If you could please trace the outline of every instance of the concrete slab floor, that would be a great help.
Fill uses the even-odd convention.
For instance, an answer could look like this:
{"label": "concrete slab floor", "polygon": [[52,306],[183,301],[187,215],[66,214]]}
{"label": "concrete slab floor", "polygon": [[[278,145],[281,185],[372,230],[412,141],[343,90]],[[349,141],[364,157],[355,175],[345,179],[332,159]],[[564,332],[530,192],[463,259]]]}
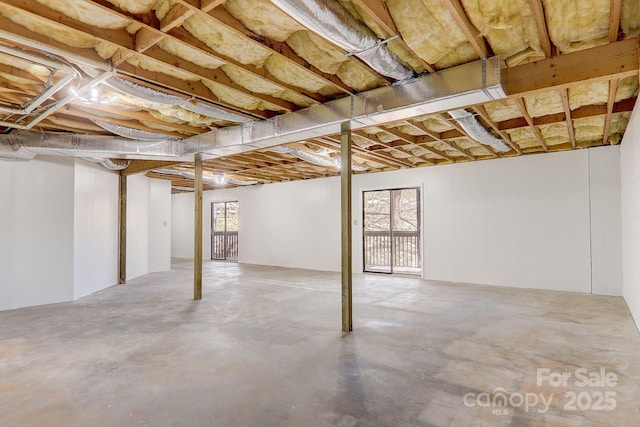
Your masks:
{"label": "concrete slab floor", "polygon": [[0,426],[301,426],[640,426],[640,339],[622,298],[446,283],[374,275],[356,275],[354,282],[354,333],[344,336],[340,332],[340,277],[335,273],[222,263],[205,263],[204,300],[192,302],[191,262],[177,259],[171,272],[151,274],[73,302],[0,312]]}

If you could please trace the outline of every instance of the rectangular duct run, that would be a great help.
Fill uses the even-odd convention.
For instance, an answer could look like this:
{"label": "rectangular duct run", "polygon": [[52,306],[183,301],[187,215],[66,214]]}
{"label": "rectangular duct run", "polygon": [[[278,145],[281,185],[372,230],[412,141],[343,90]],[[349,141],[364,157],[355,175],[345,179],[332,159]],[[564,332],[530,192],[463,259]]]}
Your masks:
{"label": "rectangular duct run", "polygon": [[375,89],[269,119],[247,124],[222,128],[186,139],[197,144],[204,158],[220,157],[338,133],[342,122],[350,121],[353,130],[429,114],[461,108],[507,97],[501,82],[501,60],[496,57],[477,61],[387,86]]}

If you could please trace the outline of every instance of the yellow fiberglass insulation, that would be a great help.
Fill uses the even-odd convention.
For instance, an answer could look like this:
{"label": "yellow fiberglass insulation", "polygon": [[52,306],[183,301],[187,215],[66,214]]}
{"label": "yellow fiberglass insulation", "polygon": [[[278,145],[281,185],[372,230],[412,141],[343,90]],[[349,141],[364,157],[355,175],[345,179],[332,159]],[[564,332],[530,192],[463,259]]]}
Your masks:
{"label": "yellow fiberglass insulation", "polygon": [[30,74],[39,81],[46,82],[50,72],[46,67],[32,63],[32,62],[10,55],[0,53],[0,64],[8,65],[8,66],[22,70]]}
{"label": "yellow fiberglass insulation", "polygon": [[531,117],[538,117],[550,114],[562,113],[564,110],[562,99],[559,91],[550,91],[548,92],[538,93],[530,95],[524,97],[527,111]]}
{"label": "yellow fiberglass insulation", "polygon": [[489,147],[482,145],[481,146],[477,146],[469,148],[468,151],[470,154],[478,157],[490,155],[493,153]]}
{"label": "yellow fiberglass insulation", "polygon": [[276,41],[283,42],[291,35],[298,31],[305,30],[304,27],[268,0],[227,0],[223,5],[230,13],[244,24],[247,28],[256,33]]}
{"label": "yellow fiberglass insulation", "polygon": [[243,70],[233,65],[225,65],[222,68],[226,75],[237,84],[241,85],[252,92],[266,94],[286,100],[302,107],[308,107],[315,104],[313,100],[303,96],[291,90],[283,88],[269,81],[247,73]]}
{"label": "yellow fiberglass insulation", "polygon": [[633,97],[638,95],[638,80],[637,76],[630,76],[619,80],[618,83],[615,100],[616,102]]}
{"label": "yellow fiberglass insulation", "polygon": [[181,80],[190,81],[196,81],[200,79],[199,77],[193,74],[183,71],[177,67],[173,67],[157,60],[141,55],[135,55],[127,60],[129,64],[143,69],[149,71],[162,73],[176,78]]}
{"label": "yellow fiberglass insulation", "polygon": [[325,73],[332,74],[336,74],[341,64],[345,62],[347,58],[341,50],[327,42],[321,37],[309,31],[300,31],[291,35],[287,40],[287,44],[300,56],[320,70]]}
{"label": "yellow fiberglass insulation", "polygon": [[251,64],[261,68],[270,55],[270,53],[268,49],[256,43],[251,42],[245,37],[236,33],[232,30],[223,25],[216,25],[214,21],[198,14],[195,14],[183,22],[183,27],[196,38],[205,43],[208,47],[222,55],[233,59],[243,64]]}
{"label": "yellow fiberglass insulation", "polygon": [[324,73],[337,75],[344,83],[358,91],[367,90],[385,84],[365,67],[354,59],[347,57],[343,51],[331,44],[323,38],[309,31],[298,31],[290,36],[287,40],[287,44],[301,57]]}
{"label": "yellow fiberglass insulation", "polygon": [[326,96],[334,95],[340,92],[337,88],[320,78],[306,71],[301,67],[297,66],[287,59],[274,55],[269,56],[264,65],[266,70],[272,75],[282,82],[301,88],[310,92],[316,92]]}
{"label": "yellow fiberglass insulation", "polygon": [[0,15],[5,17],[17,24],[24,27],[33,32],[53,39],[69,46],[77,48],[95,48],[104,59],[110,57],[105,55],[115,53],[115,48],[112,44],[100,41],[94,37],[85,34],[79,31],[43,19],[31,14],[23,12],[10,6],[0,4]]}
{"label": "yellow fiberglass insulation", "polygon": [[631,115],[631,112],[626,112],[622,113],[618,113],[614,114],[613,113],[610,128],[610,134],[624,133]]}
{"label": "yellow fiberglass insulation", "polygon": [[151,12],[156,4],[158,0],[107,0],[112,4],[125,11],[134,14],[147,14]]}
{"label": "yellow fiberglass insulation", "polygon": [[85,1],[69,0],[37,0],[38,3],[64,14],[78,21],[95,27],[107,29],[122,29],[127,27],[132,21],[115,14],[106,12],[104,9]]}
{"label": "yellow fiberglass insulation", "polygon": [[621,7],[621,26],[625,35],[628,37],[634,37],[640,35],[640,3],[636,0],[623,0]]}
{"label": "yellow fiberglass insulation", "polygon": [[464,63],[477,59],[477,55],[466,39],[464,34],[449,11],[440,0],[388,0],[386,4],[405,42],[411,47],[414,52],[427,62],[435,65],[439,68],[445,68]]}
{"label": "yellow fiberglass insulation", "polygon": [[385,82],[370,72],[368,68],[354,59],[351,58],[342,64],[338,70],[337,75],[346,85],[358,91],[363,91],[375,88],[384,85]]}
{"label": "yellow fiberglass insulation", "polygon": [[438,117],[430,116],[420,117],[413,120],[420,123],[429,130],[435,133],[441,133],[453,129],[453,126],[449,122]]}
{"label": "yellow fiberglass insulation", "polygon": [[186,136],[190,136],[193,135],[193,132],[190,132],[183,129],[177,129],[168,125],[159,124],[159,123],[142,120],[140,120],[140,123],[149,128],[159,130],[179,133]]}
{"label": "yellow fiberglass insulation", "polygon": [[282,108],[273,104],[245,94],[236,90],[224,86],[208,80],[202,80],[202,83],[206,85],[220,100],[222,102],[247,110],[267,110],[283,112]]}
{"label": "yellow fiberglass insulation", "polygon": [[573,110],[585,105],[598,104],[606,104],[608,100],[609,90],[609,81],[601,81],[599,82],[594,82],[587,84],[570,87],[568,91],[570,108]]}
{"label": "yellow fiberglass insulation", "polygon": [[513,142],[517,144],[521,149],[536,147],[542,147],[537,140],[534,131],[529,127],[523,127],[510,130],[508,132]]}
{"label": "yellow fiberglass insulation", "polygon": [[584,142],[585,141],[589,141],[602,140],[605,120],[605,115],[597,116],[575,119],[573,120],[574,128],[574,133],[576,141]]}
{"label": "yellow fiberglass insulation", "polygon": [[478,146],[478,143],[469,138],[465,137],[461,138],[459,138],[455,140],[456,144],[459,148],[467,150]]}
{"label": "yellow fiberglass insulation", "polygon": [[352,137],[353,139],[353,143],[359,147],[364,148],[368,148],[374,144],[373,142],[356,134],[355,133]]}
{"label": "yellow fiberglass insulation", "polygon": [[504,99],[502,100],[493,101],[484,105],[485,109],[489,115],[491,119],[495,122],[500,122],[515,118],[523,116],[515,102],[509,99]]}
{"label": "yellow fiberglass insulation", "polygon": [[546,145],[550,146],[562,144],[569,142],[570,140],[567,126],[565,122],[556,123],[545,125],[541,125],[538,127],[544,140]]}
{"label": "yellow fiberglass insulation", "polygon": [[[349,0],[341,1],[340,2],[354,17],[372,30],[376,36],[382,40],[385,40],[395,35],[387,32],[358,5]],[[392,40],[387,43],[389,50],[397,56],[404,63],[417,72],[421,72],[425,70],[420,63],[396,40]]]}
{"label": "yellow fiberglass insulation", "polygon": [[204,53],[188,44],[166,36],[157,43],[160,48],[169,53],[193,63],[201,67],[211,69],[216,69],[227,63],[211,55]]}
{"label": "yellow fiberglass insulation", "polygon": [[549,36],[552,42],[562,53],[566,53],[608,43],[609,22],[611,5],[611,0],[543,0],[544,9]]}
{"label": "yellow fiberglass insulation", "polygon": [[534,16],[527,0],[462,0],[466,14],[477,29],[486,37],[494,52],[504,58],[509,66],[544,58],[544,53],[541,46]]}

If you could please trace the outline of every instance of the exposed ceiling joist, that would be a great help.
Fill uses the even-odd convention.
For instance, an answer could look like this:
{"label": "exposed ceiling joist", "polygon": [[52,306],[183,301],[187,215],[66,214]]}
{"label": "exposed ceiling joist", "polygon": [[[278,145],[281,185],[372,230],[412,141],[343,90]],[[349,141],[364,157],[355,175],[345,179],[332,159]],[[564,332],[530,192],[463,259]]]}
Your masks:
{"label": "exposed ceiling joist", "polygon": [[546,153],[549,150],[543,138],[539,129],[537,128],[528,112],[523,98],[516,98],[515,101],[523,116],[525,120],[534,134],[536,139]]}
{"label": "exposed ceiling joist", "polygon": [[565,119],[567,124],[567,128],[572,148],[576,148],[575,131],[574,133],[572,114],[570,107],[568,91],[567,87],[560,90],[563,104],[563,107],[565,115]]}
{"label": "exposed ceiling joist", "polygon": [[491,51],[483,36],[471,22],[466,14],[462,5],[459,0],[442,0],[442,1],[458,24],[460,28],[475,51],[479,58],[485,58],[491,56]]}
{"label": "exposed ceiling joist", "polygon": [[529,4],[533,13],[535,19],[536,25],[541,46],[546,58],[550,58],[552,55],[551,42],[548,33],[542,0],[529,0]]}
{"label": "exposed ceiling joist", "polygon": [[607,110],[603,134],[603,144],[612,143],[609,139],[611,126],[612,116],[614,106],[615,102],[615,98],[618,84],[618,79],[612,79],[609,83],[609,93],[607,105]]}

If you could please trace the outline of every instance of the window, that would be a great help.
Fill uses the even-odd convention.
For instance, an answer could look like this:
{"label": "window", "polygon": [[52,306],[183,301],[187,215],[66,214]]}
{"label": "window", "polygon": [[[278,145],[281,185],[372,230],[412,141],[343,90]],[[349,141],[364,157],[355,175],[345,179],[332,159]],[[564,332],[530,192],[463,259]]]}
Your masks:
{"label": "window", "polygon": [[211,219],[212,223],[211,230],[212,235],[211,246],[211,259],[216,260],[220,260],[237,261],[238,255],[238,201],[232,201],[230,202],[218,202],[212,203],[212,215]]}
{"label": "window", "polygon": [[420,222],[420,196],[418,188],[371,191],[363,191],[363,237],[364,271],[369,272],[415,274],[421,275]]}

